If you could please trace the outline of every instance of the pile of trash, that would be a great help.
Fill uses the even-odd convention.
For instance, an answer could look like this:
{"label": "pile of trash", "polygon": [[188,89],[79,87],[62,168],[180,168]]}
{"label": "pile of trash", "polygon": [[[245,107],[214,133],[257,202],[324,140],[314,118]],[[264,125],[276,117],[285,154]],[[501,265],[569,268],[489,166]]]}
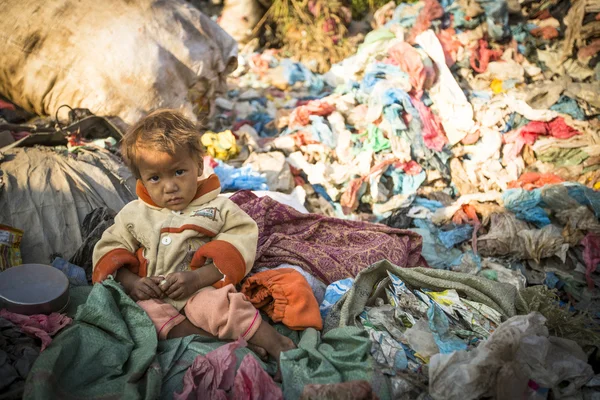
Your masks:
{"label": "pile of trash", "polygon": [[586,45],[598,11],[592,3],[576,2],[570,9],[561,2],[547,2],[546,8],[527,4],[511,20],[521,17],[523,22],[509,24],[509,6],[496,7],[481,1],[466,9],[461,2],[439,4],[436,0],[397,5],[391,2],[374,15],[379,28],[369,33],[356,54],[333,66],[325,76],[312,73],[305,65],[278,56],[275,50],[243,55],[231,81],[228,99],[220,98],[216,132],[209,133],[205,142],[217,173],[228,189],[268,189],[290,193],[295,186],[303,187],[310,211],[344,218],[384,223],[393,227],[413,229],[424,237],[424,255],[430,266],[472,272],[520,286],[551,281],[562,287],[565,283],[580,301],[584,285],[591,289],[599,283],[595,272],[600,242],[600,126],[597,96],[600,86],[596,78],[600,71],[590,44]]}
{"label": "pile of trash", "polygon": [[[374,27],[355,54],[333,66],[327,74],[314,74],[306,64],[295,62],[276,50],[240,54],[238,69],[231,75],[229,96],[217,100],[219,114],[207,145],[214,171],[230,190],[247,189],[280,191],[300,196],[309,211],[336,217],[382,223],[392,227],[412,230],[423,237],[423,255],[430,267],[473,275],[522,290],[532,286],[546,287],[552,295],[541,302],[556,304],[563,314],[546,324],[555,336],[564,336],[553,330],[578,313],[580,325],[598,334],[600,319],[600,277],[596,271],[600,258],[600,102],[599,33],[600,3],[592,1],[509,2],[428,0],[397,5],[392,1],[374,13]],[[500,319],[494,313],[442,289],[406,293],[419,304],[421,315],[429,315],[430,330],[437,314],[451,320],[442,323],[463,340],[451,350],[465,349],[487,338],[498,327]],[[395,307],[402,280],[391,275],[385,307],[410,330],[427,323]],[[429,362],[429,357],[446,351],[437,343],[434,353],[422,352],[399,340],[407,355],[417,353],[412,365],[418,369]],[[368,310],[360,317],[375,343],[382,343],[381,330],[373,330]],[[469,320],[470,337],[459,336],[466,328],[455,321]],[[394,358],[389,347],[373,354]],[[545,324],[538,316],[529,316],[539,327]],[[431,302],[441,307],[445,313],[437,313]]]}

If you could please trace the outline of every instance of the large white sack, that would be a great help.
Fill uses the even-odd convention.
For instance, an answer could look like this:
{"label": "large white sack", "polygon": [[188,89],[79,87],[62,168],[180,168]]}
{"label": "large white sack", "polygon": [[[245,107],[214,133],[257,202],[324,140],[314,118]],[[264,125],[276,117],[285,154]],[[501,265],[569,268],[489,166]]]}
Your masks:
{"label": "large white sack", "polygon": [[[159,107],[179,108],[192,118],[193,107],[204,101],[209,103],[204,111],[211,109],[215,94],[225,91],[226,77],[237,65],[237,43],[215,23],[195,8],[181,0],[19,0],[0,0],[1,19],[0,28],[0,92],[25,109],[41,115],[53,115],[63,103],[73,107],[87,108],[97,115],[120,117],[126,124],[132,124],[146,113]],[[64,106],[60,111],[59,117],[64,118],[68,110]]]}

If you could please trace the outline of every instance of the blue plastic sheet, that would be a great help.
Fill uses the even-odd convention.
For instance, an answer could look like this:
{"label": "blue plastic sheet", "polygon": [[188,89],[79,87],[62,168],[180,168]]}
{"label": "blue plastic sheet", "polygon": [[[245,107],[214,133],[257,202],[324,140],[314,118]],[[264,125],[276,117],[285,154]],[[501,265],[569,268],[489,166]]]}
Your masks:
{"label": "blue plastic sheet", "polygon": [[254,112],[247,117],[252,123],[254,128],[261,137],[271,137],[277,134],[277,129],[267,129],[265,126],[274,120],[269,114],[261,112]]}
{"label": "blue plastic sheet", "polygon": [[447,248],[451,248],[458,244],[459,244],[472,238],[473,230],[473,226],[466,224],[461,224],[463,225],[458,225],[453,229],[446,231],[439,231],[438,237],[443,244]]}
{"label": "blue plastic sheet", "polygon": [[403,78],[408,79],[409,77],[400,67],[391,64],[378,63],[369,65],[360,84],[360,90],[369,95],[376,83],[380,80],[396,78]]}
{"label": "blue plastic sheet", "polygon": [[454,266],[460,265],[464,254],[459,250],[455,248],[446,248],[439,240],[437,236],[438,230],[430,221],[415,218],[414,223],[417,228],[411,228],[410,230],[421,235],[423,240],[422,249],[422,255],[430,266],[437,269],[449,269]]}
{"label": "blue plastic sheet", "polygon": [[392,104],[383,108],[383,118],[389,123],[393,130],[396,135],[399,135],[401,131],[406,131],[408,128],[401,116],[402,116],[403,107],[398,104]]}
{"label": "blue plastic sheet", "polygon": [[450,332],[448,319],[441,308],[436,303],[432,301],[427,314],[429,323],[429,327],[433,335],[435,343],[437,344],[441,354],[447,354],[456,351],[467,350],[467,344],[456,336]]}
{"label": "blue plastic sheet", "polygon": [[600,192],[583,185],[574,183],[566,183],[565,185],[567,188],[569,196],[573,198],[581,204],[590,207],[594,212],[597,218],[600,218]]}
{"label": "blue plastic sheet", "polygon": [[562,95],[559,99],[558,102],[550,107],[551,110],[570,115],[572,118],[579,120],[585,120],[585,114],[583,110],[578,105],[577,101],[567,96]]}
{"label": "blue plastic sheet", "polygon": [[401,169],[396,169],[390,168],[386,171],[385,175],[391,177],[394,185],[393,190],[393,194],[402,194],[407,195],[415,193],[422,184],[426,179],[426,174],[425,169],[416,175],[411,175],[407,174]]}
{"label": "blue plastic sheet", "polygon": [[335,148],[337,145],[337,139],[332,131],[330,127],[326,122],[324,118],[320,116],[310,115],[309,119],[311,123],[311,132],[315,140],[316,140],[326,145],[331,148]]}
{"label": "blue plastic sheet", "polygon": [[284,59],[279,63],[284,69],[284,77],[291,86],[298,82],[303,82],[312,94],[318,94],[323,91],[325,84],[323,79],[320,75],[316,75],[301,63],[294,62],[289,59]]}
{"label": "blue plastic sheet", "polygon": [[510,36],[508,6],[506,0],[476,0],[483,9],[485,13],[488,27],[488,34],[492,39],[497,41],[502,40]]}
{"label": "blue plastic sheet", "polygon": [[550,289],[558,288],[557,287],[560,281],[558,277],[556,276],[554,272],[546,272],[546,277],[544,281],[544,284]]}
{"label": "blue plastic sheet", "polygon": [[415,6],[413,4],[401,3],[396,8],[393,15],[393,19],[386,24],[386,27],[395,24],[399,24],[404,27],[407,28],[411,27],[415,24],[418,14],[407,10]]}
{"label": "blue plastic sheet", "polygon": [[421,197],[417,197],[414,201],[414,205],[422,206],[428,209],[433,212],[434,212],[439,209],[444,207],[444,205],[440,202],[436,200],[432,200],[425,198]]}
{"label": "blue plastic sheet", "polygon": [[324,187],[320,184],[313,184],[312,186],[315,192],[325,199],[327,201],[331,203],[333,203],[333,199],[331,198]]}
{"label": "blue plastic sheet", "polygon": [[65,260],[59,257],[58,257],[53,260],[52,265],[55,268],[63,272],[67,277],[71,286],[87,286],[88,284],[85,271],[84,269],[76,265],[72,264]]}
{"label": "blue plastic sheet", "polygon": [[218,176],[223,191],[246,190],[269,190],[267,183],[266,177],[255,171],[249,166],[244,166],[240,168],[236,168],[217,160],[219,165],[214,168],[214,172]]}
{"label": "blue plastic sheet", "polygon": [[354,280],[353,278],[347,278],[331,283],[326,289],[325,295],[323,301],[320,306],[320,312],[322,319],[325,319],[331,309],[336,302],[353,286]]}
{"label": "blue plastic sheet", "polygon": [[504,203],[504,207],[515,214],[517,218],[534,224],[539,228],[550,224],[550,220],[548,215],[545,210],[541,207],[542,202],[541,191],[537,189],[530,191],[522,189],[512,189],[505,191],[502,197]]}

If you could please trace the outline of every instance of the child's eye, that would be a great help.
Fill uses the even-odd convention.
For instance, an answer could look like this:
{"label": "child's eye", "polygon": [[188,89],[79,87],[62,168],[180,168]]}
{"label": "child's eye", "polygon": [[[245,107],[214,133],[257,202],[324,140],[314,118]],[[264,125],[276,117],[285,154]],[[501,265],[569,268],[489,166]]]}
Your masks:
{"label": "child's eye", "polygon": [[153,176],[149,178],[148,177],[148,181],[155,183],[159,181],[159,177],[157,176]]}
{"label": "child's eye", "polygon": [[175,173],[176,176],[180,176],[184,174],[185,172],[185,170],[181,169],[179,171],[178,169]]}

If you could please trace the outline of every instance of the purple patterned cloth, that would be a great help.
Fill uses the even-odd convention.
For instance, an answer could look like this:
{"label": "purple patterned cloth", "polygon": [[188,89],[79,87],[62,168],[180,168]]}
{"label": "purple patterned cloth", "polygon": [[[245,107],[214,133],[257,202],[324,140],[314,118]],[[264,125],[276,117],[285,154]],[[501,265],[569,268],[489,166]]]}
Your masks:
{"label": "purple patterned cloth", "polygon": [[427,266],[426,262],[421,256],[422,240],[421,236],[411,231],[392,228],[381,224],[345,220],[314,214],[303,214],[266,196],[260,198],[248,191],[239,191],[230,198],[258,223],[259,235],[255,267],[276,267],[284,263],[300,266],[327,284],[348,277],[354,277],[363,269],[384,258],[401,267]]}

